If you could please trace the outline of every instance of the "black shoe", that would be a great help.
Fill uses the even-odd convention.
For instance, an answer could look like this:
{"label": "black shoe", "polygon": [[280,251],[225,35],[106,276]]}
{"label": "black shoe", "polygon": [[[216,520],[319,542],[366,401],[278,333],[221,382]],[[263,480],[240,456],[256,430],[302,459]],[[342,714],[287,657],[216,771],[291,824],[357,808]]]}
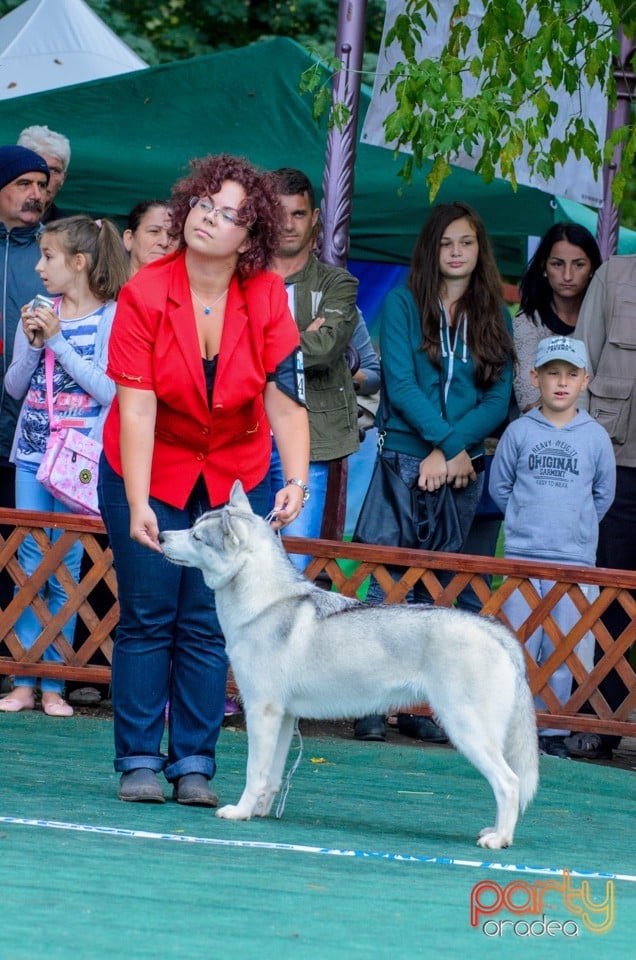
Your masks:
{"label": "black shoe", "polygon": [[93,687],[81,687],[70,692],[68,696],[68,702],[73,705],[82,706],[96,706],[101,702],[102,698],[100,691]]}
{"label": "black shoe", "polygon": [[386,737],[385,724],[385,717],[378,715],[370,715],[358,719],[354,723],[354,737],[359,740],[370,741],[385,741]]}
{"label": "black shoe", "polygon": [[550,736],[539,736],[539,747],[540,753],[564,759],[570,759],[571,755],[565,743],[565,736],[552,735]]}
{"label": "black shoe", "polygon": [[431,717],[419,715],[405,714],[397,714],[397,724],[399,732],[415,739],[437,743],[448,743],[448,738],[443,730]]}
{"label": "black shoe", "polygon": [[192,773],[181,776],[173,784],[173,798],[179,803],[189,805],[217,807],[219,802],[217,794],[209,786],[208,778],[200,773]]}
{"label": "black shoe", "polygon": [[150,768],[145,767],[131,770],[123,773],[120,780],[119,799],[128,802],[165,803],[165,799],[161,785],[155,772]]}
{"label": "black shoe", "polygon": [[606,742],[612,738],[593,733],[575,733],[563,739],[565,746],[571,756],[574,757],[588,759],[612,759],[613,753],[611,746]]}

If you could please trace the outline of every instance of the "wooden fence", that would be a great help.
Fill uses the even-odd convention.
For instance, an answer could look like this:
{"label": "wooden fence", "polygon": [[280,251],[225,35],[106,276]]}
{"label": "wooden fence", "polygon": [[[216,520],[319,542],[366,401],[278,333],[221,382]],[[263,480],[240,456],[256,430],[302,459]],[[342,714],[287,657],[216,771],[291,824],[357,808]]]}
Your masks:
{"label": "wooden fence", "polygon": [[[636,635],[636,573],[621,571],[376,547],[325,540],[282,538],[289,552],[310,554],[313,558],[306,571],[307,577],[349,596],[361,595],[366,580],[373,572],[385,594],[386,602],[403,602],[414,584],[421,580],[437,605],[451,606],[466,585],[471,585],[485,613],[506,619],[501,607],[514,590],[520,591],[531,610],[516,634],[522,644],[542,623],[556,648],[545,664],[539,665],[525,651],[531,690],[543,699],[545,708],[537,712],[538,725],[636,737],[636,675],[628,656]],[[0,510],[0,594],[6,598],[0,609],[0,674],[48,676],[91,683],[109,683],[114,631],[118,617],[117,586],[102,521],[75,516],[10,510]],[[16,620],[29,605],[43,627],[40,636],[29,650],[24,649],[15,631]],[[27,535],[33,536],[43,552],[43,560],[30,579],[23,573],[16,552]],[[564,636],[550,614],[556,603],[567,593],[581,616],[574,628]],[[54,572],[67,592],[67,603],[52,617],[39,591]],[[564,660],[574,677],[573,691],[567,703],[559,703],[547,681]],[[574,649],[588,630],[594,632],[599,656],[591,672],[586,672]],[[64,557],[71,544],[80,539],[85,552],[80,583],[75,582],[64,566]],[[603,613],[615,602],[625,611],[626,625],[618,637],[611,637],[602,620]],[[613,670],[626,689],[622,703],[610,705],[599,688]],[[79,618],[73,647],[59,631],[75,612]],[[532,577],[555,581],[547,596],[540,598],[532,583]],[[592,603],[588,602],[578,584],[598,584],[600,593]],[[42,654],[52,642],[62,657],[61,662],[42,661]],[[54,544],[50,537],[52,529],[64,531]],[[388,567],[399,568],[398,580],[391,576]],[[443,571],[451,577],[448,583],[439,582]]]}

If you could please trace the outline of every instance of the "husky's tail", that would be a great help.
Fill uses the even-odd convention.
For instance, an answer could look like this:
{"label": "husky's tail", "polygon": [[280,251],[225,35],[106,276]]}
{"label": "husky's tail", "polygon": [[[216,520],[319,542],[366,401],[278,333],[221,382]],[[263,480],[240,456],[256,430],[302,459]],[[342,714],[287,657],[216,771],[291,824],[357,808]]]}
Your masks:
{"label": "husky's tail", "polygon": [[522,813],[534,796],[538,787],[539,773],[538,739],[534,704],[524,672],[517,677],[514,706],[505,744],[505,760],[519,779],[519,802]]}

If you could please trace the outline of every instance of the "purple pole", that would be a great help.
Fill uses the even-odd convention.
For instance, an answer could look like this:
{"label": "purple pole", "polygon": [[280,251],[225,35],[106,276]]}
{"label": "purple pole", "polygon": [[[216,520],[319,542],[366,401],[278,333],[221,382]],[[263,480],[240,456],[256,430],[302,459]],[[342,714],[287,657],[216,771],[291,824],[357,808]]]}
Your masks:
{"label": "purple pole", "polygon": [[[329,132],[322,188],[323,196],[321,207],[322,231],[317,244],[318,255],[324,263],[345,267],[349,248],[349,231],[353,187],[360,88],[367,0],[339,0],[339,12],[335,53],[342,66],[333,79],[332,104],[343,103],[349,108],[349,118],[341,130],[335,125]],[[320,537],[335,540],[342,539],[345,524],[348,463],[346,457],[330,461],[325,505]]]}
{"label": "purple pole", "polygon": [[[634,47],[619,27],[618,37],[620,45],[619,60],[613,65],[617,88],[617,106],[608,113],[606,140],[616,129],[629,124],[631,115],[631,101],[635,87],[635,75],[631,68],[631,61],[635,51]],[[623,145],[619,144],[614,150],[611,162],[604,165],[603,176],[603,203],[598,215],[597,230],[597,239],[603,260],[616,253],[618,245],[619,211],[612,198],[611,188],[616,172],[620,165]]]}
{"label": "purple pole", "polygon": [[333,78],[332,104],[343,103],[349,108],[349,118],[341,131],[336,125],[329,132],[322,188],[323,194],[321,209],[322,233],[318,243],[319,256],[325,263],[345,267],[349,248],[349,228],[352,202],[361,74],[364,44],[364,31],[367,7],[367,0],[340,0],[335,54],[343,66]]}

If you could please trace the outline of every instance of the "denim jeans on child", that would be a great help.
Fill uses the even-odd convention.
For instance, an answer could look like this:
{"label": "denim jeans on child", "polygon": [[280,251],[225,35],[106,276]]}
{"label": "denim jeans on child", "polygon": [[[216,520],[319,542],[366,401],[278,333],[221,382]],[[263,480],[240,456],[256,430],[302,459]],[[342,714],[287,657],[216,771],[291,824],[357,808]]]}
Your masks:
{"label": "denim jeans on child", "polygon": [[[130,517],[123,481],[101,456],[99,488],[100,507],[113,550],[120,605],[120,618],[114,642],[112,673],[115,750],[115,770],[122,772],[142,767],[164,772],[169,782],[189,773],[201,773],[210,779],[215,773],[215,748],[224,713],[227,666],[224,637],[217,618],[213,591],[206,586],[199,570],[172,564],[162,555],[140,545],[129,536]],[[192,496],[183,510],[150,497],[161,530],[188,528],[209,506],[206,494]],[[254,511],[264,516],[268,510],[269,485],[265,481],[248,494]],[[168,756],[161,753],[165,706],[169,699]]]}
{"label": "denim jeans on child", "polygon": [[[23,468],[16,468],[16,508],[23,510],[68,513],[68,508],[55,499],[38,481],[34,472]],[[25,649],[29,649],[42,631],[42,625],[30,606],[25,610],[16,623],[15,628],[18,638]],[[56,615],[67,601],[67,594],[57,577],[53,574],[38,593],[46,603],[51,616]],[[26,575],[31,577],[42,560],[42,552],[30,534],[18,549],[18,560]],[[83,546],[78,539],[64,556],[64,564],[74,579],[78,582],[83,551]],[[65,683],[58,679],[42,677],[40,683],[42,691],[62,694]],[[67,621],[61,632],[72,648],[77,615],[73,615]],[[59,662],[63,659],[52,643],[44,652],[42,660]],[[36,686],[36,676],[19,676],[14,679],[17,686]],[[64,529],[50,530],[45,531],[54,544],[64,532]]]}

